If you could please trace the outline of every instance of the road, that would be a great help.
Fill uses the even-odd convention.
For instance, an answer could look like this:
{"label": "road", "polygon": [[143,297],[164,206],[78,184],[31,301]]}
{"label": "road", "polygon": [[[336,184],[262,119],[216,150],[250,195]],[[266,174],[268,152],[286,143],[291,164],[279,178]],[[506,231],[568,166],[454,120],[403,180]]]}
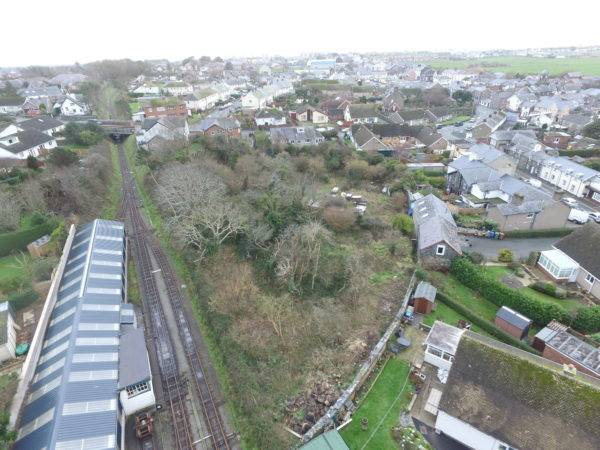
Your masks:
{"label": "road", "polygon": [[532,251],[541,251],[551,249],[553,244],[560,240],[560,237],[546,238],[532,238],[510,239],[499,240],[480,238],[461,236],[461,245],[464,251],[471,252],[479,252],[487,258],[497,258],[499,249],[507,248],[511,249],[517,258],[527,258]]}

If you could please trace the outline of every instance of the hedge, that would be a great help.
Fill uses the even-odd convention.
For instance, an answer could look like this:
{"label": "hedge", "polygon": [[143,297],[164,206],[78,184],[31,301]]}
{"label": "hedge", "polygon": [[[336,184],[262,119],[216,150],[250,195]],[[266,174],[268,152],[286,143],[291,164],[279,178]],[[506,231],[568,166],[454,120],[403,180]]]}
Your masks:
{"label": "hedge", "polygon": [[456,258],[452,263],[451,268],[451,272],[460,282],[477,292],[486,299],[499,307],[503,306],[507,306],[525,315],[541,326],[545,326],[549,322],[554,319],[567,324],[571,324],[571,318],[566,310],[560,306],[543,302],[539,300],[525,295],[520,292],[509,287],[489,276],[478,267],[474,265],[466,258]]}
{"label": "hedge", "polygon": [[449,297],[442,292],[438,291],[436,297],[436,299],[445,304],[494,337],[502,342],[522,349],[532,353],[538,354],[538,352],[528,345],[508,334],[480,316],[472,312],[469,308]]}
{"label": "hedge", "polygon": [[461,283],[477,292],[489,301],[500,307],[507,306],[527,316],[540,326],[544,326],[552,320],[556,320],[570,326],[579,331],[591,333],[600,331],[600,306],[584,307],[578,309],[576,314],[573,318],[566,309],[561,306],[545,302],[529,296],[509,287],[487,275],[465,257],[454,259],[451,266],[451,272]]}
{"label": "hedge", "polygon": [[557,287],[556,285],[550,282],[537,281],[529,287],[537,291],[556,298],[562,299],[566,298],[567,294],[565,290]]}
{"label": "hedge", "polygon": [[39,296],[37,292],[33,289],[29,289],[22,292],[16,292],[10,295],[7,299],[13,308],[17,311],[22,309],[28,306],[38,300]]}
{"label": "hedge", "polygon": [[551,228],[553,229],[529,230],[517,230],[509,231],[505,232],[505,238],[525,238],[548,237],[562,237],[569,234],[574,230],[571,228]]}
{"label": "hedge", "polygon": [[5,256],[16,250],[25,250],[28,244],[46,234],[50,234],[56,225],[52,223],[46,223],[27,229],[19,231],[0,234],[0,257]]}
{"label": "hedge", "polygon": [[581,150],[559,150],[559,156],[579,156],[584,158],[595,157],[597,156],[600,157],[600,149],[583,149]]}

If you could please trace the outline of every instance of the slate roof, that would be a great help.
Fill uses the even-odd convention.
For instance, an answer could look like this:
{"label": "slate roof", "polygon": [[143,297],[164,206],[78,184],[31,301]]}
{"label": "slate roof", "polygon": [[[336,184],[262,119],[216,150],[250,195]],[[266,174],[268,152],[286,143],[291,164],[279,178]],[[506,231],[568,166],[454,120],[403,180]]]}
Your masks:
{"label": "slate roof", "polygon": [[565,157],[548,157],[544,159],[544,164],[562,171],[571,170],[573,176],[582,180],[588,180],[598,176],[600,176],[600,172],[590,168],[574,162],[569,159]]}
{"label": "slate roof", "polygon": [[42,132],[56,128],[62,126],[63,122],[59,120],[49,116],[41,116],[33,118],[21,122],[16,125],[23,129],[34,129]]}
{"label": "slate roof", "polygon": [[454,249],[458,254],[462,254],[456,225],[452,216],[445,203],[433,194],[428,195],[416,201],[413,205],[413,220],[417,229],[418,245],[419,250],[425,249],[437,243],[444,242]]}
{"label": "slate roof", "polygon": [[582,450],[596,450],[600,441],[600,415],[597,408],[600,403],[600,381],[581,375],[573,378],[562,373],[562,366],[553,362],[467,331],[460,340],[439,405],[439,410],[459,419],[509,445],[522,450],[563,450],[567,448]]}
{"label": "slate roof", "polygon": [[170,129],[176,129],[185,127],[186,119],[185,117],[173,116],[164,116],[166,117],[152,118],[144,119],[141,128],[145,131],[149,130],[158,123]]}
{"label": "slate roof", "polygon": [[600,258],[598,255],[598,248],[600,241],[600,224],[590,221],[582,227],[578,228],[570,234],[554,244],[554,247],[565,253],[587,271],[591,273],[595,278],[600,278]]}
{"label": "slate roof", "polygon": [[471,159],[467,156],[464,155],[450,162],[449,167],[453,168],[459,171],[460,174],[469,186],[481,182],[493,181],[499,179],[501,175],[498,171],[488,166],[481,161]]}
{"label": "slate roof", "polygon": [[421,281],[417,286],[413,295],[413,298],[425,298],[430,302],[434,304],[437,291],[435,287],[429,283],[425,281]]}
{"label": "slate roof", "polygon": [[[16,154],[44,144],[54,140],[55,138],[39,131],[32,129],[28,129],[23,131],[18,132],[10,136],[14,136],[18,138],[18,142],[11,144],[4,144],[0,143],[0,148],[4,149],[14,154]],[[9,136],[1,138],[5,141]]]}
{"label": "slate roof", "polygon": [[261,109],[256,112],[255,117],[256,118],[272,118],[279,119],[285,117],[284,113],[282,111],[275,109]]}
{"label": "slate roof", "polygon": [[120,310],[123,304],[124,262],[124,224],[120,222],[96,220],[78,228],[68,255],[65,270],[60,281],[56,302],[52,310],[49,323],[44,335],[44,342],[23,407],[15,450],[70,448],[98,448],[115,449],[118,424],[118,387],[120,330]]}
{"label": "slate roof", "polygon": [[501,319],[514,326],[522,330],[526,329],[533,322],[528,318],[506,306],[502,306],[496,313],[496,317]]}
{"label": "slate roof", "polygon": [[317,131],[314,127],[307,126],[305,127],[288,127],[272,128],[270,132],[272,140],[276,142],[282,142],[282,141],[293,144],[301,144],[314,145],[324,140],[324,138],[321,133]]}
{"label": "slate roof", "polygon": [[138,382],[150,380],[151,373],[147,351],[139,351],[147,348],[146,346],[143,329],[134,327],[130,325],[126,325],[122,327],[122,333],[120,338],[119,377],[119,390]]}
{"label": "slate roof", "polygon": [[203,132],[207,130],[213,126],[217,126],[223,129],[228,131],[233,129],[240,128],[240,124],[237,119],[227,118],[220,118],[210,117],[212,118],[207,118],[197,123],[190,125],[190,132],[196,132],[198,131]]}

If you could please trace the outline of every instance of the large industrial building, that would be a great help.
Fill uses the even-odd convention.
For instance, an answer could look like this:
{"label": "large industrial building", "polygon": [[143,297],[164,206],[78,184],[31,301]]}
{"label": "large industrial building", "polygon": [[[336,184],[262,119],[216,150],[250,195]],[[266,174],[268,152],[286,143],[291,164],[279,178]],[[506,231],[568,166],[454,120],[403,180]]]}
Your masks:
{"label": "large industrial building", "polygon": [[126,303],[127,287],[127,256],[124,223],[102,220],[95,221],[71,230],[59,268],[49,294],[31,350],[23,371],[21,387],[23,392],[15,450],[90,449],[125,449],[124,430],[126,416],[153,406],[155,402],[148,355],[142,330],[138,325],[132,305]]}

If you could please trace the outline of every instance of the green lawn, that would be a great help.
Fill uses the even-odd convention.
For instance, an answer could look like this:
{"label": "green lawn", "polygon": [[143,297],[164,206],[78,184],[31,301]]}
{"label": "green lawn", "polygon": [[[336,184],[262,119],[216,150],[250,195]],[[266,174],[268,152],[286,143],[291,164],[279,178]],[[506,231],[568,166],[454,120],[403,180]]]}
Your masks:
{"label": "green lawn", "polygon": [[580,72],[585,75],[600,76],[600,57],[575,57],[558,59],[552,58],[516,57],[502,56],[504,57],[495,57],[475,59],[436,59],[425,62],[430,66],[437,69],[456,69],[479,68],[487,71],[496,72],[531,74],[537,74],[546,69],[550,75],[559,75],[568,72]]}
{"label": "green lawn", "polygon": [[[23,257],[21,256],[11,256],[0,257],[0,282],[9,279],[16,277],[24,278],[27,276],[21,264]],[[28,259],[28,255],[24,257]]]}
{"label": "green lawn", "polygon": [[[526,287],[520,290],[528,296],[544,302],[558,305],[563,307],[569,311],[574,311],[583,305],[578,300],[573,298],[559,299],[545,294],[528,287]],[[495,278],[500,281],[504,275],[513,273],[507,266],[490,266],[486,267],[486,271]]]}
{"label": "green lawn", "polygon": [[471,117],[472,116],[461,115],[463,116],[457,116],[441,122],[440,124],[443,125],[452,125],[456,123],[468,121]]}
{"label": "green lawn", "polygon": [[[352,422],[340,431],[344,440],[351,449],[393,449],[398,447],[389,430],[399,422],[399,416],[403,409],[407,407],[413,387],[408,378],[410,367],[407,362],[397,358],[391,358],[387,362],[370,390],[354,414]],[[360,422],[363,417],[368,418],[368,428],[365,432],[361,429]]]}
{"label": "green lawn", "polygon": [[[437,303],[436,310],[427,315],[423,319],[423,324],[431,326],[437,320],[438,320],[453,326],[457,326],[459,320],[464,320],[468,322],[470,321],[453,309],[445,304],[438,301]],[[488,335],[487,333],[476,325],[472,324],[472,331],[482,334]]]}
{"label": "green lawn", "polygon": [[497,306],[485,299],[469,288],[465,286],[452,275],[447,275],[444,280],[444,287],[443,291],[450,297],[455,300],[460,301],[474,313],[487,320],[493,322],[498,308]]}

